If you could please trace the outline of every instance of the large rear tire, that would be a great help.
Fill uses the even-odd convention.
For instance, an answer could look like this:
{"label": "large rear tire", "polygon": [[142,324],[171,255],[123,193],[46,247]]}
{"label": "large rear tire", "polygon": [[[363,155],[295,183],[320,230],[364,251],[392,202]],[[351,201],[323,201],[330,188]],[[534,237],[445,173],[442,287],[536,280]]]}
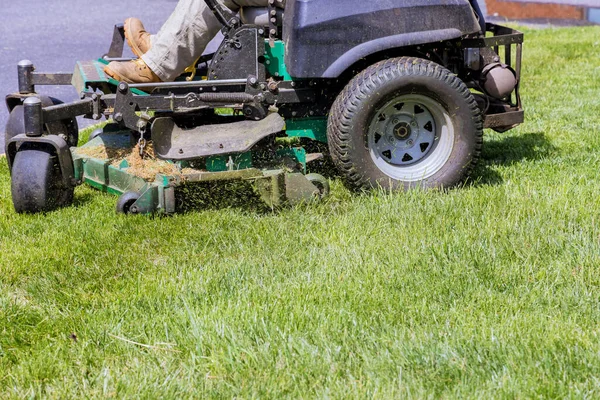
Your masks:
{"label": "large rear tire", "polygon": [[62,175],[55,155],[51,150],[43,148],[33,148],[26,144],[16,153],[12,166],[11,185],[12,198],[16,213],[29,213],[46,212],[73,203],[74,187],[65,188],[62,182]]}
{"label": "large rear tire", "polygon": [[459,183],[468,175],[480,156],[483,126],[481,114],[476,102],[466,85],[449,70],[431,61],[417,58],[401,57],[380,62],[359,73],[346,87],[334,102],[328,122],[328,139],[331,155],[345,182],[351,187],[357,189],[368,189],[380,187],[389,190],[402,190],[412,187],[432,188],[451,187]]}

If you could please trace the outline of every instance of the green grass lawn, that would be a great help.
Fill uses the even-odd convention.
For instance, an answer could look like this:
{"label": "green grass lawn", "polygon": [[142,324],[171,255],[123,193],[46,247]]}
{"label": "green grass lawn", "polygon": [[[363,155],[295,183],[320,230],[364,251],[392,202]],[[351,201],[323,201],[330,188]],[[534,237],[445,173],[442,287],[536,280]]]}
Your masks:
{"label": "green grass lawn", "polygon": [[446,193],[414,191],[408,193],[355,195],[333,180],[332,196],[325,203],[267,212],[251,207],[211,208],[166,218],[115,215],[116,198],[85,187],[77,188],[75,205],[46,215],[17,216],[11,206],[8,167],[0,161],[0,398],[46,397],[241,398],[362,398],[366,397],[501,398],[558,397],[599,398],[600,394],[600,27],[566,29],[526,30],[522,92],[528,122],[506,134],[487,132],[482,161],[468,184]]}

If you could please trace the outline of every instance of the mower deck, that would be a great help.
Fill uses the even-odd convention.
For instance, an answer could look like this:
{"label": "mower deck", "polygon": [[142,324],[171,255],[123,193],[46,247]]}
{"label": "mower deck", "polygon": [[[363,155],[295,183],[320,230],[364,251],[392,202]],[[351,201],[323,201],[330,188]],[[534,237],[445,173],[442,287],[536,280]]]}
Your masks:
{"label": "mower deck", "polygon": [[[243,162],[236,163],[234,158],[229,157],[226,163],[228,170],[215,172],[204,169],[196,169],[184,162],[163,161],[150,154],[146,154],[144,159],[139,155],[137,146],[132,146],[130,131],[123,130],[100,134],[81,147],[72,148],[72,154],[75,179],[104,192],[119,195],[135,191],[140,197],[130,205],[129,213],[174,213],[178,211],[175,195],[175,189],[180,186],[220,181],[224,182],[243,181],[252,184],[256,194],[267,206],[275,208],[288,204],[292,205],[316,199],[322,195],[318,188],[302,173],[278,169],[268,170],[253,168],[243,168]],[[218,169],[222,160],[214,157],[210,169]]]}

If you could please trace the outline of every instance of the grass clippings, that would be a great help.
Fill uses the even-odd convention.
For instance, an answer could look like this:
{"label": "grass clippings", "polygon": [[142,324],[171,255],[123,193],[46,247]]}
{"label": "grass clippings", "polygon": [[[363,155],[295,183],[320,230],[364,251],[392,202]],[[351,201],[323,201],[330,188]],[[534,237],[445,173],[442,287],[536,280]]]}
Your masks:
{"label": "grass clippings", "polygon": [[88,147],[84,147],[77,149],[77,153],[90,157],[111,161],[111,166],[119,167],[125,159],[129,166],[127,169],[128,173],[139,177],[148,181],[153,181],[158,173],[169,176],[177,176],[182,177],[186,174],[200,172],[196,169],[186,168],[185,171],[179,169],[177,165],[157,158],[154,149],[152,141],[148,141],[144,149],[143,157],[140,156],[139,147],[138,143],[132,148],[113,148],[102,145]]}

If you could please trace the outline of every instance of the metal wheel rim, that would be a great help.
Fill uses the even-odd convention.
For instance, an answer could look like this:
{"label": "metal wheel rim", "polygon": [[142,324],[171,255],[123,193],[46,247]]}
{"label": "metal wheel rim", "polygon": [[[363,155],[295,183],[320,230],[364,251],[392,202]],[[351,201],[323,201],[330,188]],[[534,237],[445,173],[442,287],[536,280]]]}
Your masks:
{"label": "metal wheel rim", "polygon": [[375,113],[368,128],[368,147],[372,160],[381,171],[395,180],[412,182],[422,180],[430,177],[439,171],[446,163],[450,157],[454,146],[454,126],[449,114],[438,102],[427,96],[415,94],[408,94],[398,96],[388,102]]}

